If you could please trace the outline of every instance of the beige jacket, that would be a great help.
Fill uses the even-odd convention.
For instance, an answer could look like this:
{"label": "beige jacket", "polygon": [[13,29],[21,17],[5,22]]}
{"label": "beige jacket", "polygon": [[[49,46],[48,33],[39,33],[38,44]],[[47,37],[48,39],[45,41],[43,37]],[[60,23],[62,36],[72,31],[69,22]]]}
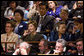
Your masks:
{"label": "beige jacket", "polygon": [[[7,37],[7,34],[1,34],[1,42],[18,42],[18,35],[12,32],[9,37],[8,35]],[[9,49],[15,45],[13,44],[7,44],[7,49]],[[6,46],[4,45],[6,44],[2,43],[3,48]]]}

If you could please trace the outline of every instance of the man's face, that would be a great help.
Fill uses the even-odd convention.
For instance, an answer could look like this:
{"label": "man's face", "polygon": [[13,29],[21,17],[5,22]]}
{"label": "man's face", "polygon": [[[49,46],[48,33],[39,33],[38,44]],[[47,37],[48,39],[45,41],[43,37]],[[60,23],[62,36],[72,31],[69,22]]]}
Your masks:
{"label": "man's face", "polygon": [[10,23],[7,23],[5,29],[7,34],[8,33],[13,31],[13,28],[12,28]]}
{"label": "man's face", "polygon": [[80,41],[76,43],[78,52],[84,51],[83,50],[83,43],[84,42]]}
{"label": "man's face", "polygon": [[58,31],[60,32],[58,33],[64,34],[66,29],[66,28],[65,24],[61,24],[59,27]]}
{"label": "man's face", "polygon": [[41,53],[43,53],[45,49],[44,44],[43,46],[44,42],[45,41],[41,41],[39,44],[39,49]]}
{"label": "man's face", "polygon": [[46,13],[46,5],[42,5],[41,4],[40,9],[39,11],[41,16],[44,16]]}
{"label": "man's face", "polygon": [[55,50],[60,51],[62,53],[63,52],[63,48],[62,44],[57,42],[55,48]]}

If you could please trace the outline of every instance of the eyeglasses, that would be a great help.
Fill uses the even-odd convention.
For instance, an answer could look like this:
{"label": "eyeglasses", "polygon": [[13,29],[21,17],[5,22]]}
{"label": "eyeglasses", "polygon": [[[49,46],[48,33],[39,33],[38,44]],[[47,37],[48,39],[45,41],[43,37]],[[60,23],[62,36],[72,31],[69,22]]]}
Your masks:
{"label": "eyeglasses", "polygon": [[7,28],[11,28],[11,26],[6,26]]}

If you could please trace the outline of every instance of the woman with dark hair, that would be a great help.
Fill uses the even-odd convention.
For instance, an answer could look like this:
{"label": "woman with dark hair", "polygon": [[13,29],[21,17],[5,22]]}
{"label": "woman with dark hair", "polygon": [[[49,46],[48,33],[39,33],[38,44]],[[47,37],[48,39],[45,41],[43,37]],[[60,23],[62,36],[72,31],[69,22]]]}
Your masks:
{"label": "woman with dark hair", "polygon": [[24,17],[24,12],[22,10],[18,9],[16,9],[14,13],[14,18],[16,21],[16,26],[14,32],[18,34],[19,35],[23,35],[24,30],[28,29],[27,28],[27,23],[23,21]]}
{"label": "woman with dark hair", "polygon": [[44,37],[42,35],[37,33],[36,31],[37,27],[37,25],[36,21],[30,21],[28,25],[28,29],[24,31],[23,37],[21,39],[24,41],[39,41]]}
{"label": "woman with dark hair", "polygon": [[[61,19],[59,15],[63,6],[58,6],[56,1],[49,1],[47,2],[48,4],[48,10],[46,14],[54,17],[55,18],[57,18],[58,16],[59,20],[61,20]],[[57,20],[58,20],[58,19],[57,19]]]}
{"label": "woman with dark hair", "polygon": [[22,9],[24,11],[26,9],[18,5],[16,1],[10,1],[9,3],[8,1],[9,7],[6,8],[4,15],[5,18],[12,19],[14,18],[14,11],[17,9]]}

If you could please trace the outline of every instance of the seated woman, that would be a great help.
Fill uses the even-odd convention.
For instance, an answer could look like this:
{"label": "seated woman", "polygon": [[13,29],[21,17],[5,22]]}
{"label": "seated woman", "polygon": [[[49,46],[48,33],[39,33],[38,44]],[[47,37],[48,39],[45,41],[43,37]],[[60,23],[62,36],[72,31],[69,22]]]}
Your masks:
{"label": "seated woman", "polygon": [[61,20],[60,16],[59,15],[63,6],[58,6],[56,1],[49,1],[47,2],[48,4],[48,10],[46,14],[51,16],[55,16],[53,17],[58,18],[56,17],[60,18],[55,20]]}
{"label": "seated woman", "polygon": [[30,21],[28,25],[28,30],[25,30],[22,38],[20,38],[24,41],[40,41],[43,37],[43,35],[39,34],[36,32],[37,26],[37,25],[36,21]]}
{"label": "seated woman", "polygon": [[16,9],[14,12],[14,18],[16,22],[16,26],[14,30],[14,32],[20,36],[23,35],[25,29],[26,31],[27,28],[27,24],[24,20],[24,12],[20,9]]}

